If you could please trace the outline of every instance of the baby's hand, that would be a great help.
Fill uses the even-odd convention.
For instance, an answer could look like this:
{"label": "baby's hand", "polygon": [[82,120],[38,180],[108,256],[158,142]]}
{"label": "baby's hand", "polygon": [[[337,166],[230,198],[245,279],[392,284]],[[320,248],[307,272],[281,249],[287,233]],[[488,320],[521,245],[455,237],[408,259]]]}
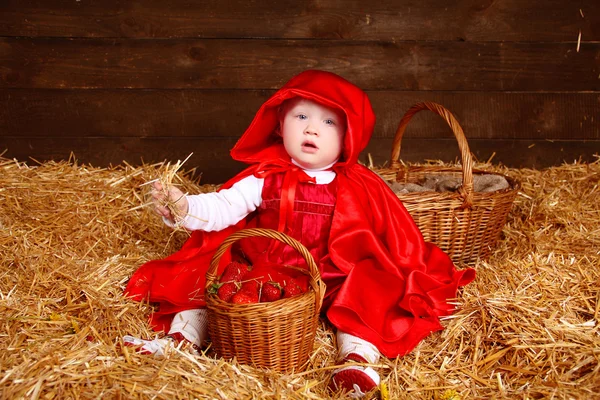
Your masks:
{"label": "baby's hand", "polygon": [[[157,181],[153,183],[152,195],[155,208],[155,212],[161,216],[167,219],[172,223],[177,223],[176,219],[180,220],[187,215],[189,206],[188,201],[183,192],[174,186],[168,186],[166,191],[160,182]],[[174,216],[170,209],[165,205],[169,202],[176,208],[175,212]]]}

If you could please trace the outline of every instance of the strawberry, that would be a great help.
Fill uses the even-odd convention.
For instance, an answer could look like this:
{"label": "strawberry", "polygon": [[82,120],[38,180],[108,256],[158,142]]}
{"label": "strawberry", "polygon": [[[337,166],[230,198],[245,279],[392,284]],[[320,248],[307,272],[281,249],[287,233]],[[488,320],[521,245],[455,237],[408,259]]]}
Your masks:
{"label": "strawberry", "polygon": [[227,282],[229,283],[224,283],[218,288],[217,292],[217,296],[222,300],[229,302],[234,295],[235,295],[238,290],[238,284],[233,282]]}
{"label": "strawberry", "polygon": [[304,272],[297,269],[287,268],[285,272],[287,276],[286,283],[292,282],[298,286],[302,292],[307,292],[309,285],[309,276]]}
{"label": "strawberry", "polygon": [[237,293],[235,293],[231,299],[232,303],[240,304],[255,303],[259,303],[259,289],[261,285],[259,281],[255,279],[250,279],[242,282],[241,287]]}
{"label": "strawberry", "polygon": [[262,285],[262,288],[260,298],[260,302],[268,302],[275,301],[281,299],[282,293],[281,285],[278,282],[268,281]]}
{"label": "strawberry", "polygon": [[227,265],[219,280],[222,283],[240,281],[247,274],[251,266],[237,262],[232,262]]}
{"label": "strawberry", "polygon": [[296,296],[301,294],[305,292],[302,288],[294,279],[291,279],[284,288],[283,291],[283,298],[288,298]]}
{"label": "strawberry", "polygon": [[259,300],[258,296],[258,292],[255,293],[250,290],[239,290],[238,292],[233,295],[231,299],[231,303],[238,304],[249,304],[258,303]]}
{"label": "strawberry", "polygon": [[232,262],[226,266],[226,267],[220,278],[219,283],[212,285],[209,291],[212,293],[216,293],[221,300],[230,301],[235,294],[240,289],[242,278],[249,272],[250,266],[239,262]]}

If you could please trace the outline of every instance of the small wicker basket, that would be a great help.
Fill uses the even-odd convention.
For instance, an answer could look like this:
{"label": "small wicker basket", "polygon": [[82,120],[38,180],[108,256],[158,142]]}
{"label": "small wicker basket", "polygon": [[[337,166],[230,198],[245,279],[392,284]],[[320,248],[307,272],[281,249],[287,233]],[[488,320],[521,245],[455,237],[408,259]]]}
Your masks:
{"label": "small wicker basket", "polygon": [[[415,105],[406,112],[400,122],[393,142],[390,167],[376,170],[385,180],[406,183],[417,183],[432,175],[441,176],[462,177],[462,186],[455,192],[430,192],[396,193],[420,229],[426,241],[433,242],[448,254],[455,263],[472,264],[479,258],[486,259],[495,246],[520,186],[518,182],[511,178],[497,173],[506,179],[509,184],[509,188],[493,192],[474,192],[473,174],[493,174],[489,172],[473,170],[473,160],[463,130],[453,115],[441,105],[430,102],[423,102]],[[462,160],[462,168],[456,168],[436,166],[404,166],[399,161],[402,137],[411,118],[420,110],[429,110],[443,117],[451,128],[457,140]]]}
{"label": "small wicker basket", "polygon": [[[312,351],[319,320],[319,315],[325,291],[325,285],[321,279],[318,267],[309,251],[298,241],[278,231],[267,229],[254,228],[241,230],[229,236],[220,246],[213,257],[206,275],[206,299],[208,314],[208,326],[213,348],[220,357],[229,359],[236,358],[238,362],[283,373],[297,372],[305,369]],[[291,246],[301,254],[308,264],[308,274],[310,288],[306,293],[277,301],[252,304],[235,304],[223,301],[217,295],[208,293],[208,288],[219,280],[216,274],[220,259],[230,245],[241,239],[256,236],[275,239]]]}

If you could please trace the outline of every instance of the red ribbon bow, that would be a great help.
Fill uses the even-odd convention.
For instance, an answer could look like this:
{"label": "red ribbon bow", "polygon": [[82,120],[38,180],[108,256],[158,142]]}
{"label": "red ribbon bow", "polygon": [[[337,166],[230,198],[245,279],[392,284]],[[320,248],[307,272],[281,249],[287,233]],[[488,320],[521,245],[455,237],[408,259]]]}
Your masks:
{"label": "red ribbon bow", "polygon": [[282,160],[273,160],[260,163],[254,175],[258,178],[264,178],[271,174],[285,172],[282,188],[278,228],[278,231],[285,233],[285,229],[291,229],[293,214],[295,195],[297,184],[300,182],[306,183],[307,182],[316,183],[316,179],[307,175],[305,171],[290,162]]}

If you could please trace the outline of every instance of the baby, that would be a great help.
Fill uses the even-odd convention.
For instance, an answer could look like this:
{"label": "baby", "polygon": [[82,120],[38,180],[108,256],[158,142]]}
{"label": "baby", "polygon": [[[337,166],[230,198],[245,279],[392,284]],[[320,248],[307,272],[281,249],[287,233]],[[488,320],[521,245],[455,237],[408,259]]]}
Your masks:
{"label": "baby", "polygon": [[[375,118],[367,95],[353,84],[334,74],[321,71],[306,71],[291,79],[260,108],[250,126],[231,151],[232,158],[251,165],[228,182],[216,193],[186,196],[175,187],[164,188],[155,182],[153,194],[157,211],[169,225],[180,223],[193,233],[180,251],[162,260],[150,261],[135,271],[125,291],[133,299],[159,303],[150,319],[155,328],[169,333],[164,339],[144,340],[126,336],[123,341],[148,353],[163,354],[166,347],[183,340],[198,349],[207,335],[207,322],[204,297],[205,277],[211,258],[218,245],[232,232],[247,227],[276,229],[293,237],[305,245],[319,266],[321,276],[327,287],[322,312],[336,329],[339,368],[333,371],[330,387],[334,390],[344,389],[359,397],[379,386],[380,377],[373,368],[355,363],[376,364],[382,355],[393,357],[406,354],[427,335],[442,328],[438,317],[451,313],[454,307],[448,302],[455,297],[457,288],[475,278],[472,269],[457,271],[447,255],[430,243],[425,243],[418,229],[398,199],[382,179],[357,162],[359,153],[365,148],[372,134]],[[231,256],[241,258],[253,265],[272,263],[306,268],[306,262],[291,248],[266,238],[249,238],[239,242]],[[179,222],[164,205],[167,200],[175,202],[177,213],[186,217]]]}

